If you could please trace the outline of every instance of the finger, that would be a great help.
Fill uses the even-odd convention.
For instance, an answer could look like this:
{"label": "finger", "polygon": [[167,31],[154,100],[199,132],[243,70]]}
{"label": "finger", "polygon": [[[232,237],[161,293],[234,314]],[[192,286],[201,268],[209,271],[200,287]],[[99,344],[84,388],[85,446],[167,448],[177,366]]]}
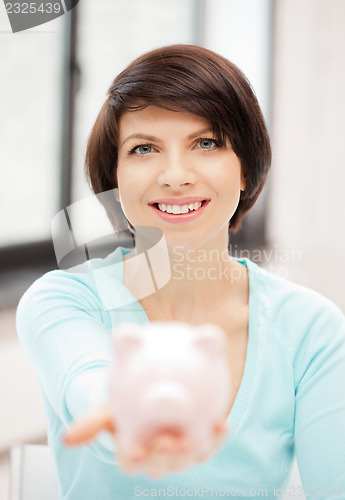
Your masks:
{"label": "finger", "polygon": [[[192,466],[194,466],[199,462],[199,458],[198,455],[194,449],[192,449],[192,450],[188,452],[181,455],[181,454],[176,455],[176,459],[175,460],[171,465],[171,471],[174,472],[181,471],[186,469]],[[203,459],[207,458],[205,454],[205,456]]]}
{"label": "finger", "polygon": [[164,432],[157,435],[151,440],[150,445],[150,451],[155,452],[162,453],[160,452],[171,453],[176,451],[182,453],[189,451],[193,445],[192,441],[187,438],[183,435],[176,435],[169,432]]}
{"label": "finger", "polygon": [[215,423],[213,429],[215,434],[218,435],[223,435],[227,430],[226,422],[222,421],[219,421]]}
{"label": "finger", "polygon": [[219,422],[214,425],[214,445],[215,449],[219,447],[223,442],[227,434],[228,430],[226,423],[222,422]]}
{"label": "finger", "polygon": [[135,463],[139,463],[144,461],[147,457],[149,452],[148,451],[145,447],[141,445],[137,445],[128,455],[128,459]]}
{"label": "finger", "polygon": [[176,439],[171,434],[167,433],[161,433],[153,438],[150,442],[149,445],[150,450],[154,453],[156,452],[160,453],[161,452],[169,452],[173,450]]}
{"label": "finger", "polygon": [[118,457],[119,461],[118,462],[119,468],[126,474],[132,475],[137,474],[141,471],[142,465],[131,460],[127,456],[120,457]]}
{"label": "finger", "polygon": [[157,478],[167,474],[182,470],[196,462],[195,457],[195,453],[191,453],[185,450],[190,448],[191,442],[185,439],[177,438],[169,449],[164,446],[164,451],[152,451],[148,459],[145,463],[145,469],[147,474],[151,477]]}
{"label": "finger", "polygon": [[176,451],[183,453],[186,453],[191,451],[194,445],[193,441],[187,438],[188,437],[181,436],[181,437],[176,443]]}
{"label": "finger", "polygon": [[156,454],[150,457],[149,461],[145,465],[144,471],[150,478],[159,478],[171,472],[171,467],[170,458],[165,454]]}
{"label": "finger", "polygon": [[227,428],[226,423],[222,422],[218,422],[213,426],[214,433],[214,437],[212,441],[208,450],[203,452],[197,456],[197,461],[202,462],[209,459],[211,455],[215,453],[222,445],[226,436],[227,432]]}
{"label": "finger", "polygon": [[194,454],[186,453],[182,455],[177,453],[176,454],[170,457],[170,461],[169,466],[170,472],[175,472],[183,470],[195,463],[195,458]]}
{"label": "finger", "polygon": [[163,463],[157,455],[151,452],[146,449],[142,449],[138,448],[130,454],[123,454],[118,456],[120,461],[120,467],[124,472],[128,474],[143,473],[151,477],[159,477],[164,475]]}
{"label": "finger", "polygon": [[135,448],[129,452],[128,451],[124,452],[121,448],[118,448],[117,454],[117,458],[119,465],[123,472],[132,475],[141,472],[146,461],[149,455],[148,451],[141,444],[137,444]]}
{"label": "finger", "polygon": [[151,458],[150,462],[147,464],[146,469],[148,475],[153,478],[158,478],[163,476],[169,472],[169,460],[166,454],[162,454],[159,456],[160,455],[155,455],[155,456]]}
{"label": "finger", "polygon": [[91,412],[81,419],[73,423],[69,429],[65,434],[63,438],[65,444],[75,446],[86,443],[93,439],[98,433],[104,430],[111,432],[115,437],[116,431],[115,426],[105,406],[101,406]]}
{"label": "finger", "polygon": [[175,448],[174,441],[171,435],[165,433],[155,437],[154,441],[151,440],[150,445],[147,449],[147,453],[143,465],[143,470],[145,474],[152,478],[158,478],[170,473],[174,470],[174,463],[178,457]]}

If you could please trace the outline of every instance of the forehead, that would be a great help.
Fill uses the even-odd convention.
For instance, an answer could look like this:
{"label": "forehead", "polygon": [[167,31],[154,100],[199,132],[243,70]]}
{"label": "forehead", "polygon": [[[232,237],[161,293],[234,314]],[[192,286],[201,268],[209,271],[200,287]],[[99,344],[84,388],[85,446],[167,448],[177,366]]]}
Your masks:
{"label": "forehead", "polygon": [[177,128],[179,131],[189,133],[194,131],[212,129],[210,123],[204,118],[195,114],[182,110],[171,111],[154,106],[149,106],[138,111],[128,111],[123,114],[120,120],[119,127],[119,133],[120,141],[124,140],[129,135],[139,133],[149,133],[152,135],[163,134]]}

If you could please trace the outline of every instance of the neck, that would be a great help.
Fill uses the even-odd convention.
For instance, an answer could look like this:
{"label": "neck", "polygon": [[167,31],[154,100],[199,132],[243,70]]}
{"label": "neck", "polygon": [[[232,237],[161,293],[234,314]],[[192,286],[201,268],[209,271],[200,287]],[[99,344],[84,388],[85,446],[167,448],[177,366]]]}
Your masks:
{"label": "neck", "polygon": [[[148,242],[138,237],[134,251],[125,258],[124,267],[124,281],[126,285],[147,311],[153,307],[161,313],[162,317],[177,319],[188,319],[194,315],[200,315],[200,311],[214,306],[230,299],[236,302],[240,303],[246,293],[246,285],[247,273],[246,268],[232,259],[228,252],[228,240],[224,238],[217,246],[214,241],[197,248],[185,248],[180,245],[165,247],[165,240],[153,245],[153,241]],[[139,259],[130,259],[140,255]]]}

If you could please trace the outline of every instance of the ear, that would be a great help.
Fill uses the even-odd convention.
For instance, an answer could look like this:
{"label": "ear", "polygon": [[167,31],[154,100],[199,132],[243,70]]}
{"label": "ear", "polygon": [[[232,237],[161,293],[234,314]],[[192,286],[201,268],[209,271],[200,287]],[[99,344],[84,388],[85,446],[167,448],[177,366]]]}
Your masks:
{"label": "ear", "polygon": [[219,327],[213,324],[206,323],[201,325],[197,327],[196,332],[196,337],[194,341],[194,345],[212,356],[217,356],[221,355],[225,347],[225,334],[223,330]]}
{"label": "ear", "polygon": [[126,323],[118,326],[113,332],[113,340],[114,350],[116,354],[120,359],[126,358],[133,353],[143,345],[143,340],[142,327],[137,324]]}

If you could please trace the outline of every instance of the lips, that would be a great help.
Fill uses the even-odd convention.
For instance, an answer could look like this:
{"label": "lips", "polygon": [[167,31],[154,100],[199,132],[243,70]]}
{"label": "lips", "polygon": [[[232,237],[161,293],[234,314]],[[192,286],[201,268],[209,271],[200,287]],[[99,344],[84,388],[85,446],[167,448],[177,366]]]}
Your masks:
{"label": "lips", "polygon": [[201,208],[201,207],[210,200],[204,198],[198,197],[198,198],[195,197],[191,198],[167,198],[163,200],[158,200],[154,202],[149,203],[149,205],[154,207],[161,212],[169,214],[178,215],[186,214],[191,212],[196,211]]}
{"label": "lips", "polygon": [[181,205],[193,203],[197,202],[210,201],[210,199],[203,197],[183,197],[179,198],[170,198],[158,199],[154,201],[149,203],[149,205],[161,204],[172,205],[177,205],[181,206]]}
{"label": "lips", "polygon": [[159,217],[168,222],[185,222],[190,221],[201,215],[210,201],[209,199],[199,197],[197,198],[171,198],[149,203],[149,205]]}

